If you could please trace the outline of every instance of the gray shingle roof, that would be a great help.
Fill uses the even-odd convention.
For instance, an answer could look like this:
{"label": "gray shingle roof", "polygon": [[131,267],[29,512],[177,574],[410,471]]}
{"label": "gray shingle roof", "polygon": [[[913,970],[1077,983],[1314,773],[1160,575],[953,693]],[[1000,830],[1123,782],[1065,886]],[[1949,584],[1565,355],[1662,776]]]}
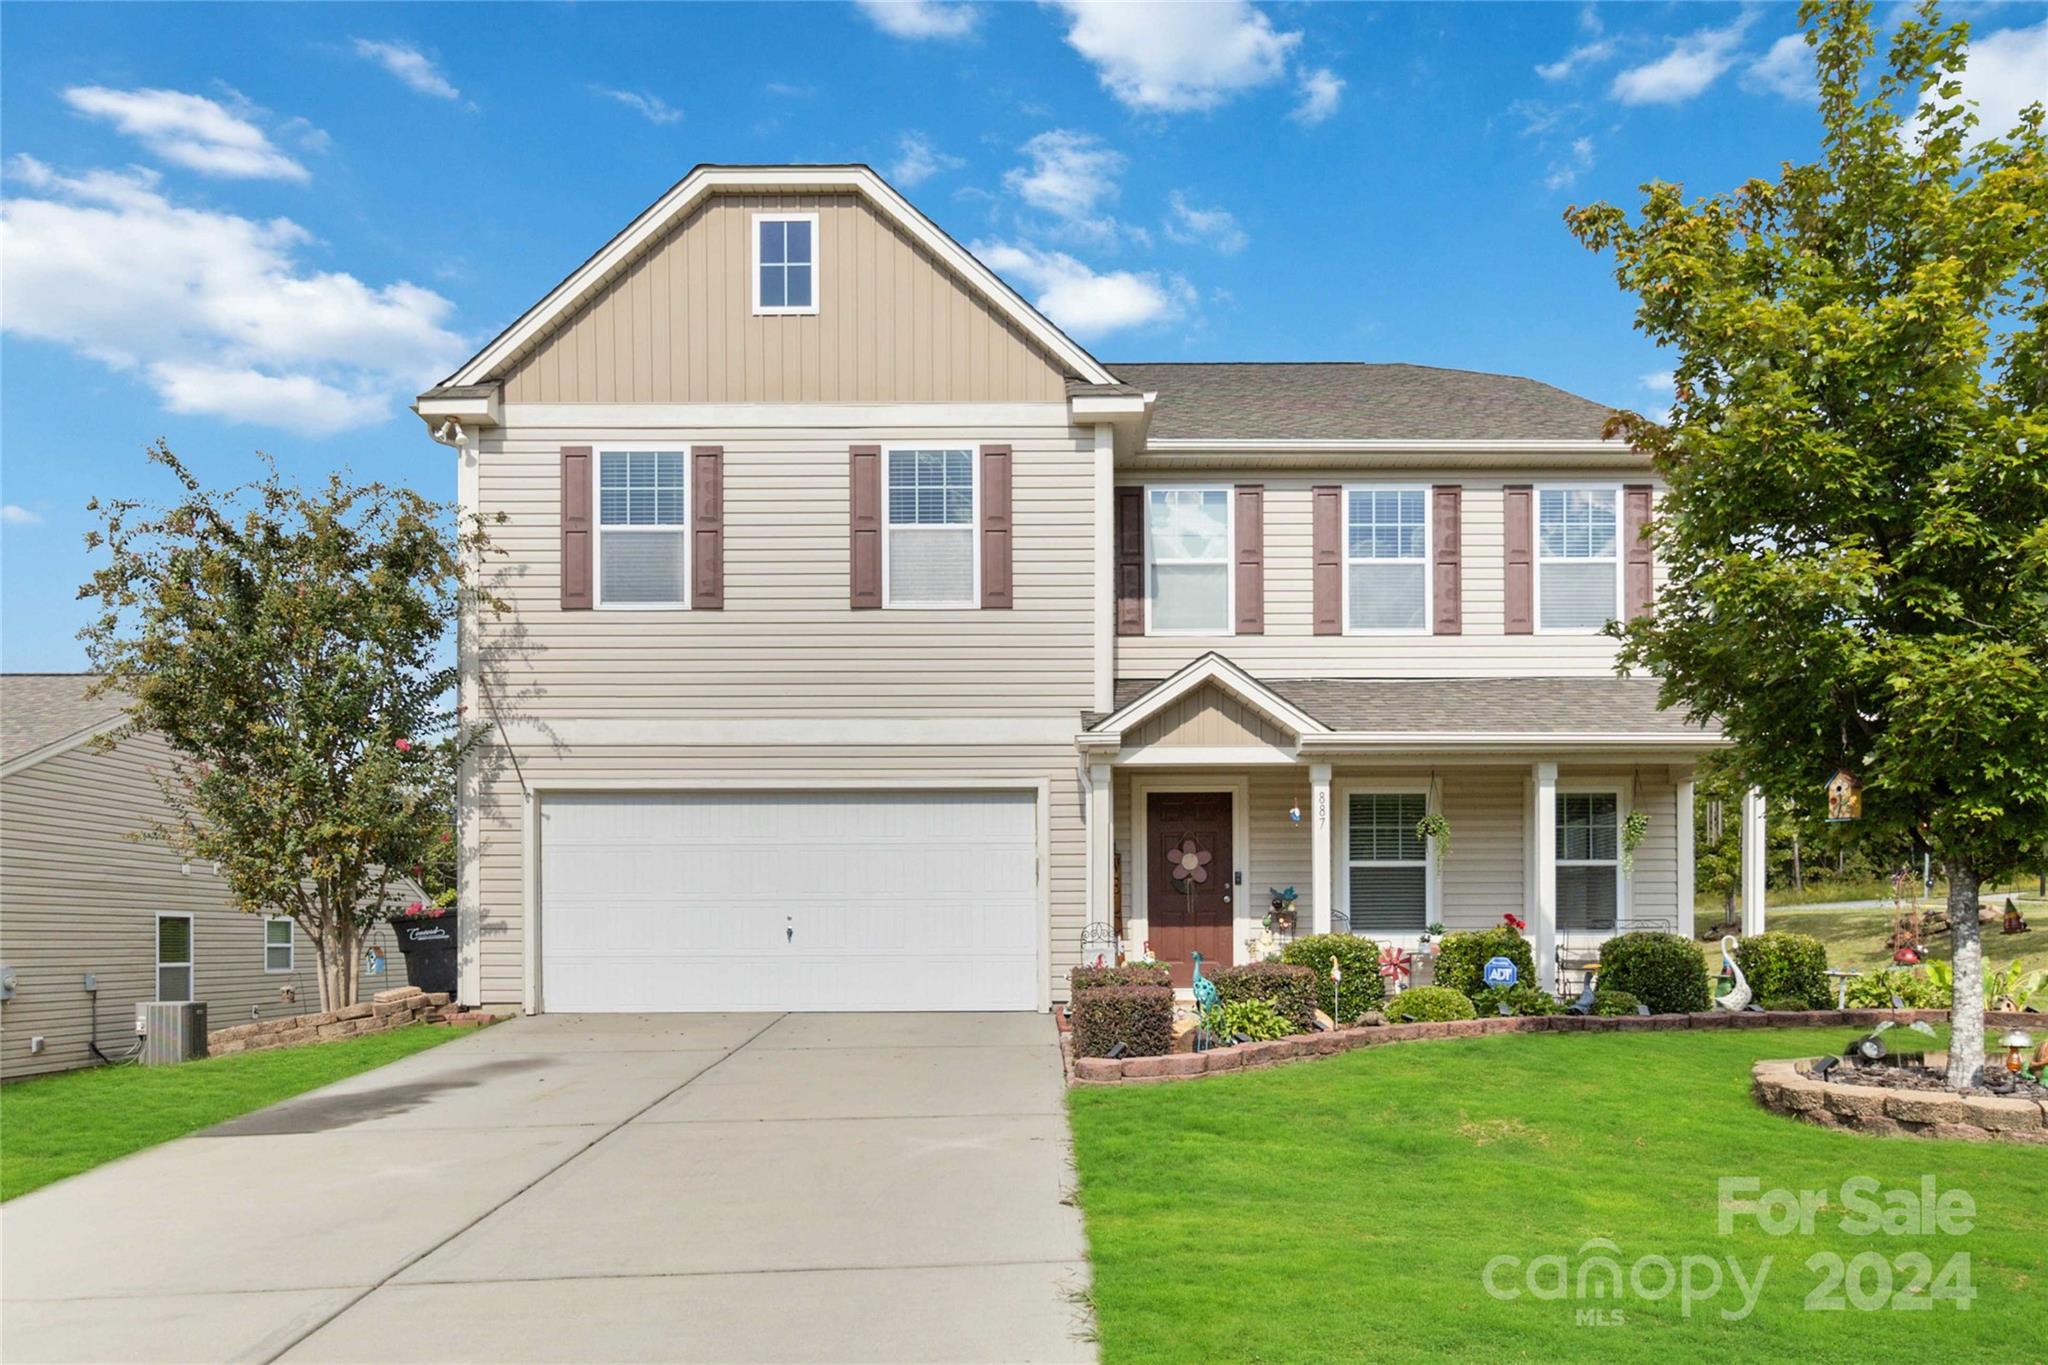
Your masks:
{"label": "gray shingle roof", "polygon": [[1612,409],[1540,382],[1515,376],[1411,365],[1338,362],[1232,363],[1128,363],[1107,365],[1119,380],[1159,394],[1149,431],[1152,438],[1395,440],[1599,440]]}
{"label": "gray shingle roof", "polygon": [[[1719,731],[1689,724],[1682,712],[1657,708],[1658,682],[1648,678],[1588,678],[1380,679],[1261,679],[1262,685],[1333,730],[1384,733],[1577,733],[1711,737]],[[1114,699],[1119,710],[1158,686],[1162,680],[1118,679]],[[1086,718],[1091,727],[1105,717],[1095,714]]]}
{"label": "gray shingle roof", "polygon": [[42,674],[20,673],[0,675],[0,762],[8,762],[54,742],[118,719],[124,704],[119,696],[109,695],[88,699],[84,693],[95,678],[89,674]]}

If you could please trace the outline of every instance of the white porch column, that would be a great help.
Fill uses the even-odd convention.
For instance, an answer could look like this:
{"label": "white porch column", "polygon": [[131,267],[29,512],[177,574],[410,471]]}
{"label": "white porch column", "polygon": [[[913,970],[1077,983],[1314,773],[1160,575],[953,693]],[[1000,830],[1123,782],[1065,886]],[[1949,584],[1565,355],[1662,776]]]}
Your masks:
{"label": "white porch column", "polygon": [[1311,838],[1311,925],[1313,934],[1331,933],[1333,923],[1333,831],[1331,791],[1332,767],[1327,763],[1310,764],[1311,799],[1310,804]]}
{"label": "white porch column", "polygon": [[1528,909],[1537,982],[1540,988],[1552,992],[1558,987],[1556,924],[1556,873],[1557,763],[1537,762],[1532,769],[1530,813],[1531,881]]}
{"label": "white porch column", "polygon": [[1106,423],[1094,426],[1094,560],[1095,592],[1094,709],[1104,712],[1114,709],[1114,682],[1117,603],[1114,550],[1115,518],[1114,469],[1114,429]]}
{"label": "white porch column", "polygon": [[1089,764],[1086,821],[1086,885],[1087,924],[1096,931],[1088,935],[1082,947],[1084,964],[1100,951],[1114,961],[1115,947],[1107,932],[1113,921],[1113,770],[1107,762],[1095,761]]}
{"label": "white porch column", "polygon": [[1765,933],[1765,909],[1767,838],[1764,794],[1753,786],[1744,793],[1742,804],[1740,842],[1741,932],[1746,937]]}
{"label": "white porch column", "polygon": [[1692,770],[1686,769],[1676,783],[1676,791],[1677,931],[1689,939],[1695,937],[1695,783]]}

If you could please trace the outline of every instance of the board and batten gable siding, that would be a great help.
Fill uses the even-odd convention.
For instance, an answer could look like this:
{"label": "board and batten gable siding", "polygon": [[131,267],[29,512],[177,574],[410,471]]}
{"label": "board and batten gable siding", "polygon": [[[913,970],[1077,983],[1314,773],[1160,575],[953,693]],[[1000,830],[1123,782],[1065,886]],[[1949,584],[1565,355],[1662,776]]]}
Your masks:
{"label": "board and batten gable siding", "polygon": [[[82,987],[85,972],[96,975],[98,1045],[115,1057],[133,1047],[135,1003],[155,999],[156,917],[159,912],[194,916],[194,999],[207,1003],[210,1028],[319,1010],[317,960],[310,940],[294,925],[294,969],[289,973],[265,972],[263,917],[239,912],[207,863],[189,864],[161,843],[127,837],[169,816],[151,772],[168,768],[172,755],[160,739],[147,734],[130,737],[106,752],[86,744],[0,778],[0,960],[17,971],[14,998],[0,1005],[0,1075],[10,1078],[92,1065],[93,1003]],[[387,955],[386,975],[362,978],[359,999],[406,983],[405,966],[392,930],[380,924],[370,937]],[[296,987],[296,1002],[284,1003],[280,988]],[[29,1051],[34,1036],[46,1039],[40,1055]]]}
{"label": "board and batten gable siding", "polygon": [[1123,736],[1123,748],[1125,752],[1148,747],[1266,747],[1291,750],[1295,737],[1225,690],[1209,685],[1179,698]]}
{"label": "board and batten gable siding", "polygon": [[[1356,676],[1389,677],[1612,676],[1617,642],[1598,634],[1508,635],[1505,620],[1504,485],[1595,482],[1617,485],[1650,481],[1633,473],[1553,471],[1538,475],[1456,470],[1347,470],[1279,471],[1223,466],[1211,469],[1164,472],[1119,471],[1118,482],[1123,485],[1264,483],[1264,633],[1253,635],[1175,637],[1125,634],[1116,637],[1117,677],[1164,678],[1209,651],[1221,652],[1250,673],[1265,678]],[[1421,487],[1461,485],[1462,596],[1460,630],[1454,634],[1343,635],[1315,633],[1312,488],[1376,482]]]}
{"label": "board and batten gable siding", "polygon": [[[1065,368],[859,194],[714,194],[631,261],[502,373],[504,403],[1063,402]],[[819,261],[816,314],[753,315],[751,216],[761,212],[817,213]]]}

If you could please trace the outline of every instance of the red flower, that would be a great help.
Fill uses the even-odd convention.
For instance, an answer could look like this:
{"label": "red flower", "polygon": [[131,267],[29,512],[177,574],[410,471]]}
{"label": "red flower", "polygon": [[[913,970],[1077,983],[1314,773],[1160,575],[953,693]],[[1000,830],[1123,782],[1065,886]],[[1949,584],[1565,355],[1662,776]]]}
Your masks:
{"label": "red flower", "polygon": [[396,741],[395,746],[398,751],[402,753],[410,752],[413,746],[411,741],[407,739],[402,738]]}

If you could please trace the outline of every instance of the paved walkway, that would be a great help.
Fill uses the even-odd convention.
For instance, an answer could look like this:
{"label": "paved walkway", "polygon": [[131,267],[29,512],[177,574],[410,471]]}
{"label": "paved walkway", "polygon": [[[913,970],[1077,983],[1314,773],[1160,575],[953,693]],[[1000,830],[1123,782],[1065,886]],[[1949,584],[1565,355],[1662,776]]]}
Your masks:
{"label": "paved walkway", "polygon": [[11,1365],[43,1360],[146,1361],[1088,1360],[1094,1356],[1078,1295],[1088,1284],[1079,1214],[1066,1202],[1072,1174],[1054,1030],[1046,1015],[545,1016],[518,1020],[19,1198],[0,1212],[0,1355]]}

